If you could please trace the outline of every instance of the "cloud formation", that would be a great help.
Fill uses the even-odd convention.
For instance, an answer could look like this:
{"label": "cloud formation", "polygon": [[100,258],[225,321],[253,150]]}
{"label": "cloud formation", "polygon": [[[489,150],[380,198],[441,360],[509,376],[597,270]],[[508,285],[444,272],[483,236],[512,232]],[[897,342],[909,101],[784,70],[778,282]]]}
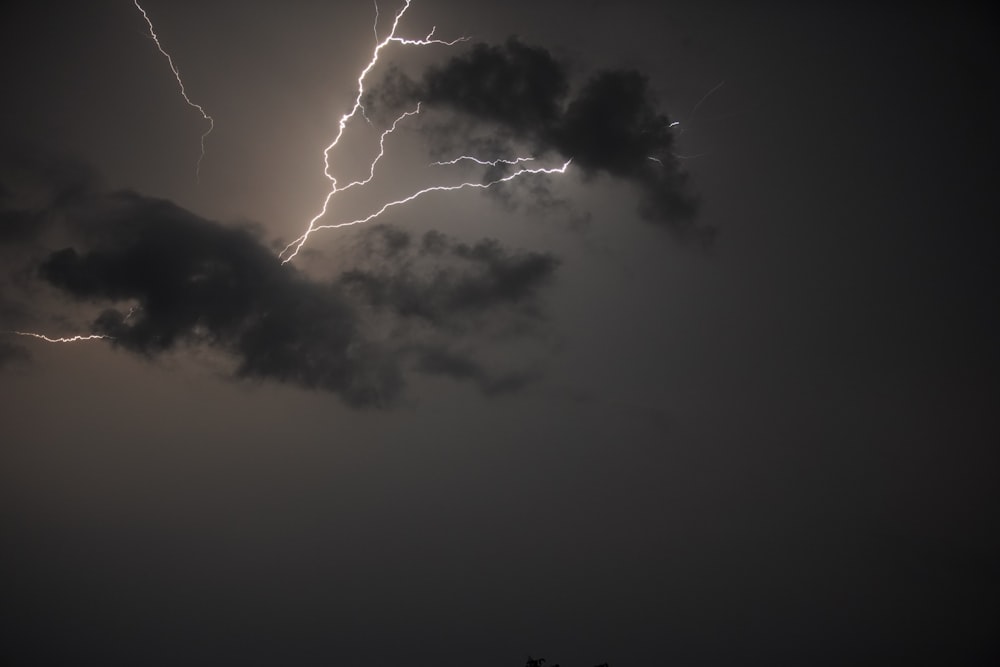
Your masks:
{"label": "cloud formation", "polygon": [[[62,233],[73,238],[73,245],[45,253],[37,263],[37,277],[74,301],[104,308],[90,323],[90,332],[109,336],[116,347],[149,358],[190,345],[222,350],[234,360],[234,375],[240,378],[276,381],[334,393],[351,406],[388,406],[401,399],[407,373],[444,376],[473,383],[488,395],[522,388],[535,372],[492,372],[468,341],[485,333],[512,336],[542,322],[537,296],[558,265],[554,257],[538,253],[510,251],[491,239],[469,245],[434,231],[417,242],[404,230],[382,226],[362,230],[361,266],[349,268],[332,281],[317,281],[279,260],[252,229],[211,222],[168,201],[126,191],[107,193],[94,191],[67,204],[51,202],[48,210],[35,210],[35,215],[64,223]],[[0,349],[0,364],[15,359],[18,351],[9,344]],[[0,207],[0,217],[17,212]],[[19,227],[16,236],[34,237]],[[383,332],[374,335],[376,319]]]}
{"label": "cloud formation", "polygon": [[533,334],[544,317],[540,301],[542,290],[551,282],[560,262],[551,254],[528,251],[511,251],[492,239],[484,239],[470,245],[433,230],[417,239],[396,227],[381,225],[370,228],[363,237],[371,259],[368,265],[341,272],[338,282],[354,300],[388,316],[399,344],[399,353],[411,360],[414,371],[474,383],[485,395],[499,395],[518,391],[540,376],[536,368],[483,363],[474,350],[473,340],[498,345]]}
{"label": "cloud formation", "polygon": [[241,377],[271,379],[334,392],[351,405],[371,404],[396,395],[400,381],[395,367],[379,365],[358,338],[353,310],[332,285],[311,282],[296,271],[281,267],[273,255],[249,230],[227,227],[195,215],[167,201],[125,192],[106,196],[100,217],[88,220],[84,230],[84,251],[71,246],[52,253],[41,263],[40,277],[80,301],[129,303],[137,306],[131,316],[116,307],[105,309],[92,324],[92,331],[112,337],[116,346],[149,357],[185,344],[209,345],[230,352],[237,361],[236,373]]}
{"label": "cloud formation", "polygon": [[[343,273],[339,281],[361,296],[363,301],[377,307],[389,308],[401,317],[421,319],[433,325],[452,329],[459,328],[483,314],[505,310],[508,315],[538,316],[536,294],[548,281],[559,264],[553,255],[534,252],[510,252],[494,239],[485,239],[471,245],[456,241],[437,231],[427,232],[416,245],[408,233],[393,227],[377,226],[368,233],[368,238],[381,237],[380,251],[382,260],[404,258],[408,261],[381,262],[374,268],[354,268]],[[414,258],[441,260],[422,270],[414,268]]]}
{"label": "cloud formation", "polygon": [[496,143],[514,142],[527,143],[536,154],[555,152],[570,159],[589,176],[603,173],[634,185],[639,194],[638,211],[643,218],[667,228],[679,238],[709,240],[713,231],[696,223],[697,199],[687,188],[688,178],[674,154],[674,138],[669,117],[660,110],[647,78],[636,70],[611,70],[595,73],[574,90],[570,83],[568,68],[543,48],[528,46],[513,37],[501,46],[481,44],[441,65],[431,66],[417,81],[394,69],[377,92],[369,96],[370,101],[395,109],[419,101],[430,107],[449,109],[461,118],[491,125]]}

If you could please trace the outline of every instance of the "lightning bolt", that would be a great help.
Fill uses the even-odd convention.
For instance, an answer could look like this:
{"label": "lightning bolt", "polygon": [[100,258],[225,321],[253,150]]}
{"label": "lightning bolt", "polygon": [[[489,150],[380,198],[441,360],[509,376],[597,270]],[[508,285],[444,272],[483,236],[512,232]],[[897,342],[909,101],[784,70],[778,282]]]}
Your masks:
{"label": "lightning bolt", "polygon": [[330,172],[329,154],[336,147],[344,133],[349,122],[359,111],[364,112],[363,106],[361,101],[364,94],[364,80],[377,63],[381,50],[392,42],[396,42],[406,45],[415,45],[422,46],[435,44],[439,45],[452,46],[469,38],[462,37],[449,41],[433,39],[434,27],[424,39],[406,39],[395,36],[401,19],[410,5],[412,0],[405,0],[404,6],[396,13],[389,36],[377,43],[373,51],[372,58],[360,74],[357,80],[358,85],[357,94],[352,108],[339,119],[337,133],[333,140],[324,151],[324,173],[331,183],[332,189],[332,194],[337,192],[337,180]]}
{"label": "lightning bolt", "polygon": [[97,334],[85,335],[77,335],[66,337],[53,338],[42,334],[32,332],[12,331],[7,331],[6,333],[39,339],[51,343],[68,343],[101,339],[114,339],[110,336]]}
{"label": "lightning bolt", "polygon": [[[368,222],[378,217],[391,208],[408,203],[426,194],[433,192],[447,192],[470,188],[486,189],[502,183],[508,182],[525,174],[564,174],[572,160],[568,160],[559,167],[541,168],[523,168],[504,177],[484,183],[480,182],[464,182],[452,185],[431,186],[415,192],[404,198],[386,203],[377,211],[362,218],[336,224],[316,225],[316,218],[311,222],[308,230],[301,236],[286,247],[279,256],[282,256],[290,250],[288,256],[283,259],[282,264],[289,262],[295,257],[314,231],[339,228]],[[521,161],[529,160],[534,158],[521,158]]]}
{"label": "lightning bolt", "polygon": [[371,163],[368,177],[362,180],[352,182],[345,186],[334,191],[336,192],[342,192],[356,186],[365,185],[373,179],[376,165],[383,158],[385,151],[385,140],[388,135],[394,132],[400,121],[407,117],[419,114],[420,110],[419,103],[414,111],[405,112],[398,117],[389,128],[382,132],[380,139],[380,149],[378,154]]}
{"label": "lightning bolt", "polygon": [[[381,51],[390,44],[396,43],[406,46],[422,46],[433,45],[452,46],[469,38],[463,37],[448,41],[434,38],[435,27],[422,39],[401,38],[396,34],[401,19],[411,4],[411,0],[404,0],[404,4],[395,15],[389,35],[378,40],[378,5],[376,0],[375,5],[376,21],[374,29],[376,42],[370,61],[361,71],[357,80],[357,93],[352,108],[340,117],[335,137],[324,151],[324,174],[330,183],[330,189],[325,198],[320,211],[310,220],[304,233],[285,247],[279,254],[283,265],[294,259],[315,231],[349,226],[368,222],[381,215],[391,208],[405,204],[431,192],[447,192],[470,188],[484,189],[510,181],[522,175],[564,173],[570,163],[569,159],[561,167],[521,168],[504,177],[487,182],[464,182],[452,185],[438,185],[422,189],[403,198],[386,203],[373,213],[362,218],[335,224],[317,224],[328,213],[330,202],[336,194],[355,186],[365,185],[374,178],[375,167],[385,154],[385,140],[404,118],[417,114],[420,110],[419,103],[416,110],[404,113],[380,136],[380,151],[371,164],[367,178],[339,187],[336,177],[331,173],[331,154],[339,143],[349,123],[359,112],[367,119],[362,102],[365,89],[365,80],[378,61]],[[533,156],[510,159],[485,160],[464,155],[452,160],[432,163],[435,165],[453,165],[463,161],[470,161],[483,166],[516,165],[534,160]]]}
{"label": "lightning bolt", "polygon": [[519,157],[512,160],[505,159],[485,160],[470,156],[463,155],[448,161],[440,161],[431,163],[432,166],[453,165],[457,164],[462,161],[470,161],[483,166],[498,166],[499,164],[514,165],[524,162],[534,161],[534,157]]}
{"label": "lightning bolt", "polygon": [[161,54],[166,58],[170,68],[174,75],[183,98],[187,104],[198,111],[209,124],[208,129],[200,136],[200,144],[201,152],[196,167],[196,181],[200,182],[200,168],[205,155],[205,140],[214,128],[214,119],[206,112],[202,106],[192,101],[187,93],[179,71],[175,65],[171,56],[162,46],[156,33],[152,22],[147,13],[137,0],[134,0],[135,7],[140,11],[148,26],[149,33]]}

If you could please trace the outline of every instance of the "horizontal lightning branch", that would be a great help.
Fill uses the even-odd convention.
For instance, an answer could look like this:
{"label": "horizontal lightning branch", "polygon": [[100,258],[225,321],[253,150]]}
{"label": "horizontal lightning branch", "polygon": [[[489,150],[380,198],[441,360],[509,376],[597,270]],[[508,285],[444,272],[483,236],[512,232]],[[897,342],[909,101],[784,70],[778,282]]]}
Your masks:
{"label": "horizontal lightning branch", "polygon": [[306,242],[310,234],[318,230],[339,228],[368,222],[380,216],[391,208],[408,203],[426,194],[433,192],[447,192],[470,188],[486,189],[502,183],[506,183],[526,174],[564,174],[572,160],[568,160],[559,167],[521,169],[502,178],[487,182],[465,182],[453,185],[432,186],[418,191],[404,198],[386,203],[374,213],[362,218],[336,224],[316,225],[314,220],[308,231],[291,243],[281,252],[282,256],[290,250],[288,256],[283,259],[283,264],[288,262],[295,257]]}
{"label": "horizontal lightning branch", "polygon": [[501,164],[513,165],[536,160],[532,157],[518,157],[512,160],[505,159],[485,160],[470,156],[463,155],[448,161],[440,161],[431,163],[431,166],[439,166],[454,165],[464,161],[470,161],[483,166],[497,166]]}
{"label": "horizontal lightning branch", "polygon": [[51,343],[68,343],[101,339],[114,339],[110,336],[97,334],[85,335],[76,335],[68,337],[62,337],[54,338],[42,334],[31,332],[13,331],[9,331],[5,333],[34,338]]}

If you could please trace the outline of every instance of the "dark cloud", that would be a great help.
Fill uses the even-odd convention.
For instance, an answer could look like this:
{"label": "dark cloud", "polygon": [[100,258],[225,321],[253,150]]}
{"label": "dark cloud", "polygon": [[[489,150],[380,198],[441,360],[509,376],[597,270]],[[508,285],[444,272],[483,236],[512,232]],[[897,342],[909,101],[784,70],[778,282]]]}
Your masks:
{"label": "dark cloud", "polygon": [[235,356],[239,377],[271,379],[336,393],[351,405],[390,403],[402,387],[398,370],[392,362],[382,364],[358,335],[355,312],[335,285],[312,282],[293,268],[280,265],[273,254],[247,229],[228,227],[203,219],[165,200],[157,200],[126,192],[104,196],[101,215],[85,221],[82,237],[86,249],[66,248],[50,254],[40,266],[43,279],[79,300],[138,304],[130,316],[118,308],[108,308],[93,323],[93,331],[113,337],[116,346],[148,357],[189,343],[220,348]]}
{"label": "dark cloud", "polygon": [[[339,281],[372,306],[389,308],[402,317],[419,318],[438,326],[459,327],[485,313],[494,314],[501,309],[527,317],[538,317],[537,292],[550,280],[558,265],[558,260],[553,255],[527,251],[512,252],[493,239],[485,239],[471,245],[456,241],[436,231],[427,232],[418,244],[412,243],[408,234],[392,227],[377,226],[367,234],[369,245],[376,237],[383,240],[379,245],[387,257],[398,258],[402,247],[410,248],[408,260],[392,263],[382,262],[372,268],[356,268],[343,273]],[[415,258],[432,258],[437,261],[429,266],[414,267]]]}
{"label": "dark cloud", "polygon": [[612,71],[597,74],[588,81],[567,108],[563,121],[552,138],[557,149],[589,172],[603,172],[636,184],[641,194],[639,211],[646,219],[668,225],[676,233],[686,236],[696,233],[705,234],[707,230],[696,228],[693,221],[696,210],[696,201],[686,190],[687,174],[681,170],[673,153],[673,138],[669,117],[658,111],[645,76],[635,71]]}
{"label": "dark cloud", "polygon": [[[92,193],[69,204],[54,204],[42,214],[65,221],[74,245],[46,254],[37,264],[37,276],[75,301],[103,310],[89,325],[90,331],[112,337],[112,345],[148,358],[187,346],[204,346],[223,351],[233,358],[237,378],[272,380],[335,393],[351,406],[391,405],[401,397],[407,370],[472,382],[489,395],[523,387],[533,373],[491,373],[464,342],[492,331],[513,331],[504,321],[540,321],[537,292],[550,278],[558,262],[549,255],[510,251],[491,239],[468,245],[434,231],[417,243],[405,230],[382,226],[361,231],[361,267],[346,270],[335,280],[318,281],[281,262],[250,227],[227,226],[201,217],[166,200],[150,198],[132,192]],[[416,317],[420,322],[419,336],[400,335]],[[373,317],[387,326],[388,334],[373,335]],[[1,352],[12,359],[15,351],[5,348]]]}
{"label": "dark cloud", "polygon": [[338,282],[355,301],[389,316],[400,345],[399,351],[417,372],[474,382],[487,396],[515,392],[539,377],[535,368],[511,368],[503,364],[487,365],[470,348],[470,341],[505,342],[535,331],[543,318],[540,291],[551,282],[560,261],[550,254],[509,250],[493,239],[484,239],[472,244],[461,242],[437,231],[428,231],[415,242],[407,232],[381,224],[366,231],[362,242],[374,262],[342,272]]}
{"label": "dark cloud", "polygon": [[378,93],[370,96],[373,101],[394,108],[419,100],[426,105],[457,111],[458,117],[488,124],[494,128],[493,144],[509,140],[528,144],[536,153],[555,152],[571,159],[588,176],[602,173],[631,183],[639,190],[639,213],[646,219],[664,226],[681,238],[710,239],[711,230],[695,223],[697,200],[688,190],[687,177],[674,154],[674,139],[668,116],[660,111],[646,77],[635,70],[602,71],[588,78],[572,95],[567,65],[556,60],[544,48],[530,47],[511,37],[503,46],[478,45],[442,65],[429,68],[417,81],[395,70],[387,77]]}
{"label": "dark cloud", "polygon": [[431,67],[425,74],[422,83],[411,90],[430,105],[446,105],[473,116],[497,123],[521,134],[539,138],[555,129],[560,121],[563,101],[569,91],[569,83],[565,67],[559,63],[543,48],[531,47],[511,38],[502,46],[477,44],[465,55],[454,58],[444,65]]}

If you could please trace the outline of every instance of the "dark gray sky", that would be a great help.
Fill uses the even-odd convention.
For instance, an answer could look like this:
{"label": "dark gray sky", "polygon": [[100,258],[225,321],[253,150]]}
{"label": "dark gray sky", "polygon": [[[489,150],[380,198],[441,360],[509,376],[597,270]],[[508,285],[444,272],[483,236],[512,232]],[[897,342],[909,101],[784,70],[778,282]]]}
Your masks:
{"label": "dark gray sky", "polygon": [[[371,2],[256,1],[143,2],[192,97],[216,119],[198,182],[194,178],[203,119],[186,105],[130,0],[10,3],[0,11],[0,268],[0,328],[58,335],[113,331],[118,340],[56,345],[5,333],[0,340],[0,658],[10,665],[523,665],[529,654],[566,667],[680,665],[994,664],[998,656],[997,444],[1000,440],[997,257],[998,58],[995,19],[979,4],[927,7],[864,3],[414,2],[399,27],[403,37],[470,35],[464,47],[388,47],[370,81],[375,90],[394,64],[438,104],[392,136],[375,182],[337,204],[336,216],[361,215],[436,178],[482,178],[481,170],[427,171],[463,142],[488,137],[498,150],[535,150],[551,163],[578,160],[564,176],[524,181],[503,191],[432,194],[369,225],[318,233],[299,260],[283,269],[270,255],[301,232],[328,192],[321,158],[375,43]],[[546,121],[540,94],[467,112],[495,79],[467,76],[471,98],[422,76],[429,66],[445,73],[485,43],[511,58],[510,35],[555,63],[569,86]],[[630,104],[601,106],[593,76],[602,71],[639,71],[676,129],[616,135],[613,122]],[[360,120],[334,161],[349,180],[365,173],[378,135]],[[676,153],[686,185],[627,158],[650,145]],[[663,215],[664,193],[698,197],[696,216]],[[382,36],[396,6],[380,2]],[[689,230],[716,230],[708,245]]]}

